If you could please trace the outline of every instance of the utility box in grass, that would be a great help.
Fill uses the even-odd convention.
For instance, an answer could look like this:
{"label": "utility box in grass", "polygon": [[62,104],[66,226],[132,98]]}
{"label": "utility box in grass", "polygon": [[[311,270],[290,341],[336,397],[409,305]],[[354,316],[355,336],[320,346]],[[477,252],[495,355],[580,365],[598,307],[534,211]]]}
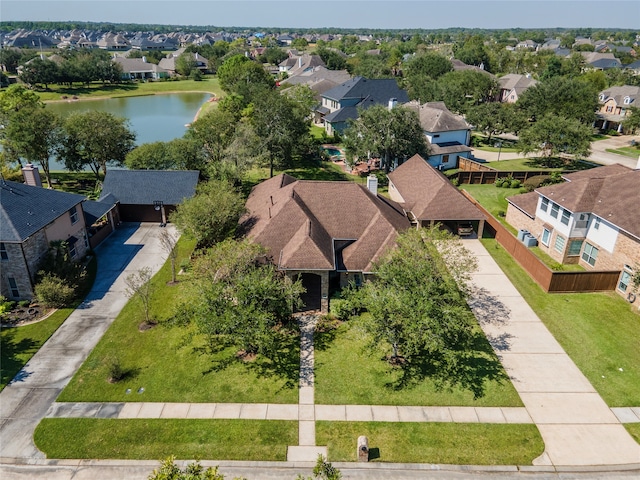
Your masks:
{"label": "utility box in grass", "polygon": [[366,436],[359,436],[357,443],[357,454],[358,462],[368,462],[369,458],[369,454],[368,439]]}

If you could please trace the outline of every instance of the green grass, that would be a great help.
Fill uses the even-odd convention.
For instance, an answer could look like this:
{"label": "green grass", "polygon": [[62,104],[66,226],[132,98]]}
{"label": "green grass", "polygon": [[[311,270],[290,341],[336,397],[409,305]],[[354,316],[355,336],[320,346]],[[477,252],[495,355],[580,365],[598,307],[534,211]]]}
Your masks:
{"label": "green grass", "polygon": [[[154,292],[150,313],[161,323],[152,329],[140,332],[138,326],[143,320],[144,313],[137,300],[129,301],[91,354],[59,397],[59,401],[120,401],[298,403],[297,383],[299,372],[299,342],[297,337],[293,338],[279,365],[275,365],[262,357],[247,363],[237,359],[235,349],[229,348],[215,354],[204,353],[204,339],[196,335],[191,342],[186,342],[187,335],[195,333],[192,327],[167,327],[164,321],[171,317],[178,303],[187,278],[179,277],[178,285],[166,285],[171,280],[170,265],[168,261],[153,278]],[[117,358],[126,372],[125,379],[113,384],[108,382],[108,367],[111,358]],[[195,243],[182,238],[178,243],[179,257],[177,264],[190,255]],[[129,388],[135,392],[140,386],[145,388],[144,394],[128,395],[124,392]]]}
{"label": "green grass", "polygon": [[184,459],[198,458],[236,460],[285,461],[287,446],[298,444],[298,423],[290,421],[222,420],[130,419],[86,419],[44,418],[35,430],[34,439],[37,446],[50,458],[67,459],[162,459],[172,455]]}
{"label": "green grass", "polygon": [[[400,370],[382,359],[387,352],[381,349],[371,352],[364,348],[368,338],[362,327],[365,315],[344,323],[335,331],[317,334],[315,341],[315,399],[318,404],[424,405],[439,406],[455,405],[464,406],[521,406],[522,404],[512,384],[507,380],[501,383],[496,380],[487,380],[485,386],[485,395],[475,400],[471,391],[457,387],[450,389],[438,389],[433,380],[429,378],[420,380],[417,384],[400,388],[396,383],[400,376]],[[503,372],[486,339],[482,336],[483,343],[476,351],[475,359],[486,359]]]}
{"label": "green grass", "polygon": [[334,462],[345,461],[356,462],[356,440],[361,434],[368,437],[371,460],[384,462],[449,464],[468,465],[531,465],[533,460],[543,453],[544,445],[541,437],[535,425],[460,424],[456,423],[392,423],[370,422],[331,422],[319,421],[316,425],[317,445],[328,445],[328,460]]}
{"label": "green grass", "polygon": [[521,294],[610,407],[627,406],[637,406],[640,399],[640,349],[638,349],[638,339],[640,335],[640,317],[624,299],[613,292],[597,293],[546,294],[494,239],[483,239],[483,244]]}
{"label": "green grass", "polygon": [[34,324],[10,328],[2,328],[0,335],[0,390],[4,388],[68,317],[75,308],[64,308],[56,311],[45,320]]}
{"label": "green grass", "polygon": [[83,195],[91,199],[97,199],[100,191],[97,185],[96,177],[93,172],[78,172],[56,171],[52,171],[51,174],[54,189],[77,194]]}
{"label": "green grass", "polygon": [[504,219],[508,204],[506,198],[520,194],[526,191],[522,188],[515,189],[498,187],[492,184],[486,184],[482,185],[476,184],[463,184],[459,187],[467,192],[504,225],[515,233],[515,229],[506,223]]}
{"label": "green grass", "polygon": [[639,443],[640,443],[640,423],[636,423],[632,424],[625,424],[626,429],[627,429],[633,438]]}
{"label": "green grass", "polygon": [[631,146],[629,147],[624,147],[616,149],[606,149],[606,151],[612,153],[636,159],[640,156],[640,146]]}
{"label": "green grass", "polygon": [[558,262],[545,252],[538,246],[534,247],[531,247],[530,250],[533,253],[546,265],[551,269],[555,271],[585,271],[585,268],[578,264],[562,264]]}
{"label": "green grass", "polygon": [[520,158],[508,160],[493,161],[484,164],[498,171],[534,171],[538,170],[545,171],[564,171],[583,170],[600,166],[593,163],[580,160],[568,160],[557,158],[548,159],[539,157],[531,157],[527,158]]}
{"label": "green grass", "polygon": [[113,97],[111,98],[149,95],[165,93],[182,92],[199,92],[212,93],[219,97],[223,96],[217,77],[207,76],[201,81],[186,80],[174,81],[164,81],[125,83],[110,85],[103,85],[99,83],[93,83],[89,87],[77,85],[71,88],[58,85],[51,85],[49,91],[43,92],[37,92],[42,101],[57,101],[64,100],[63,96],[70,97],[76,96],[80,99],[88,99]]}

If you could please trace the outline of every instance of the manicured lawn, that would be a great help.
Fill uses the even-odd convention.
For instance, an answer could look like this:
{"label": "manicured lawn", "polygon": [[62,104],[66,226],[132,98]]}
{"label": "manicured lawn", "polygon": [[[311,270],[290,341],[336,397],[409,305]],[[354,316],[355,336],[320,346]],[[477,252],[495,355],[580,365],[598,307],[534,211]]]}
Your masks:
{"label": "manicured lawn", "polygon": [[[171,317],[179,300],[183,285],[166,285],[171,280],[170,265],[168,261],[152,280],[155,289],[150,313],[161,322],[152,329],[140,332],[138,326],[143,320],[143,312],[137,300],[128,303],[59,398],[60,401],[124,401],[297,403],[298,397],[297,383],[299,375],[299,341],[296,336],[282,352],[277,365],[261,357],[246,363],[237,358],[235,349],[226,349],[213,355],[204,352],[204,339],[196,336],[191,343],[186,341],[188,335],[195,332],[189,328],[167,327],[164,321]],[[127,373],[124,379],[116,383],[108,383],[108,367],[112,358],[117,358]],[[195,243],[182,238],[179,242],[179,257],[177,264],[190,255]],[[127,388],[136,393],[141,386],[145,389],[143,394],[126,394]],[[188,278],[180,276],[178,282],[187,282]]]}
{"label": "manicured lawn", "polygon": [[606,149],[606,151],[612,153],[636,159],[640,156],[640,146],[630,146],[628,147],[624,147],[617,149]]}
{"label": "manicured lawn", "polygon": [[298,423],[290,421],[222,420],[134,419],[129,420],[105,419],[85,419],[45,418],[37,427],[34,436],[35,443],[49,458],[98,459],[161,459],[172,455],[182,459],[204,458],[211,459],[269,461],[286,461],[286,446],[298,444]]}
{"label": "manicured lawn", "polygon": [[202,92],[213,93],[220,97],[223,95],[217,78],[212,76],[207,76],[201,81],[185,80],[126,83],[111,85],[103,85],[99,83],[92,84],[88,87],[78,85],[71,88],[65,86],[55,85],[50,85],[50,91],[44,92],[37,92],[42,101],[46,101],[65,100],[61,97],[65,96],[70,98],[76,96],[80,99],[86,99],[110,97],[122,97],[148,95],[177,92]]}
{"label": "manicured lawn", "polygon": [[494,216],[515,233],[515,229],[507,224],[504,219],[508,204],[506,198],[526,192],[523,188],[516,188],[516,189],[497,187],[492,184],[479,185],[473,184],[463,184],[459,187],[466,191]]}
{"label": "manicured lawn", "polygon": [[[487,380],[485,386],[485,395],[475,400],[471,391],[458,388],[438,390],[433,380],[429,378],[419,380],[416,385],[401,387],[397,384],[401,371],[382,359],[387,352],[381,349],[371,353],[365,349],[367,335],[362,328],[363,316],[342,324],[337,330],[327,333],[316,334],[315,343],[315,402],[320,404],[424,405],[439,406],[453,405],[468,406],[521,406],[522,404],[510,381]],[[482,344],[477,346],[474,359],[478,368],[471,367],[467,374],[476,381],[483,378],[483,374],[493,369],[505,373],[486,340],[482,335]]]}
{"label": "manicured lawn", "polygon": [[361,435],[367,436],[370,450],[370,460],[385,462],[450,464],[469,465],[531,465],[533,460],[542,454],[545,446],[535,425],[458,424],[452,423],[393,423],[371,422],[327,422],[321,421],[316,424],[317,445],[328,445],[328,460],[334,462],[345,461],[356,462],[356,439]]}
{"label": "manicured lawn", "polygon": [[524,157],[510,160],[491,161],[485,165],[499,171],[533,171],[540,170],[547,171],[551,170],[556,171],[564,171],[583,170],[600,166],[593,163],[579,160],[566,160],[557,158],[549,159],[535,157],[525,158]]}
{"label": "manicured lawn", "polygon": [[483,244],[512,282],[609,406],[638,406],[640,399],[640,350],[637,345],[640,334],[640,317],[624,299],[613,292],[597,293],[549,294],[544,292],[495,240],[483,239]]}
{"label": "manicured lawn", "polygon": [[632,424],[625,424],[626,429],[627,429],[634,439],[639,443],[640,443],[640,423],[636,423]]}
{"label": "manicured lawn", "polygon": [[67,308],[58,310],[45,320],[34,324],[11,328],[2,328],[0,335],[0,390],[4,388],[15,376],[28,361],[50,337],[69,316],[73,312],[74,308]]}

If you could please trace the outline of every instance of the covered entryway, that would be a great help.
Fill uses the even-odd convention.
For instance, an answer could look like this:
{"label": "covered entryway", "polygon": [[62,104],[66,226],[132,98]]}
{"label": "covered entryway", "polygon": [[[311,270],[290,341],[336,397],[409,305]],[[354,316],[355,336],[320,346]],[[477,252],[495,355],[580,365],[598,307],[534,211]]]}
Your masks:
{"label": "covered entryway", "polygon": [[307,273],[303,273],[298,275],[302,282],[302,284],[306,291],[301,297],[304,305],[300,310],[302,311],[315,310],[321,310],[322,302],[322,278],[320,274]]}

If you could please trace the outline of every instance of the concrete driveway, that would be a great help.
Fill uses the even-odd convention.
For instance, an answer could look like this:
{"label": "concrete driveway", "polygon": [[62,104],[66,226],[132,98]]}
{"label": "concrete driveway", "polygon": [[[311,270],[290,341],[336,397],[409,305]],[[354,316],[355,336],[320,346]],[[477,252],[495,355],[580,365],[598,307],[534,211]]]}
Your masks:
{"label": "concrete driveway", "polygon": [[[0,454],[2,458],[25,459],[44,458],[43,454],[35,446],[32,440],[34,429],[62,390],[68,383],[128,300],[125,290],[125,277],[143,267],[150,267],[154,273],[162,266],[167,256],[159,243],[159,235],[163,230],[156,224],[124,224],[97,248],[98,266],[97,278],[91,291],[85,300],[69,317],[0,394]],[[174,229],[170,224],[167,228]]]}

